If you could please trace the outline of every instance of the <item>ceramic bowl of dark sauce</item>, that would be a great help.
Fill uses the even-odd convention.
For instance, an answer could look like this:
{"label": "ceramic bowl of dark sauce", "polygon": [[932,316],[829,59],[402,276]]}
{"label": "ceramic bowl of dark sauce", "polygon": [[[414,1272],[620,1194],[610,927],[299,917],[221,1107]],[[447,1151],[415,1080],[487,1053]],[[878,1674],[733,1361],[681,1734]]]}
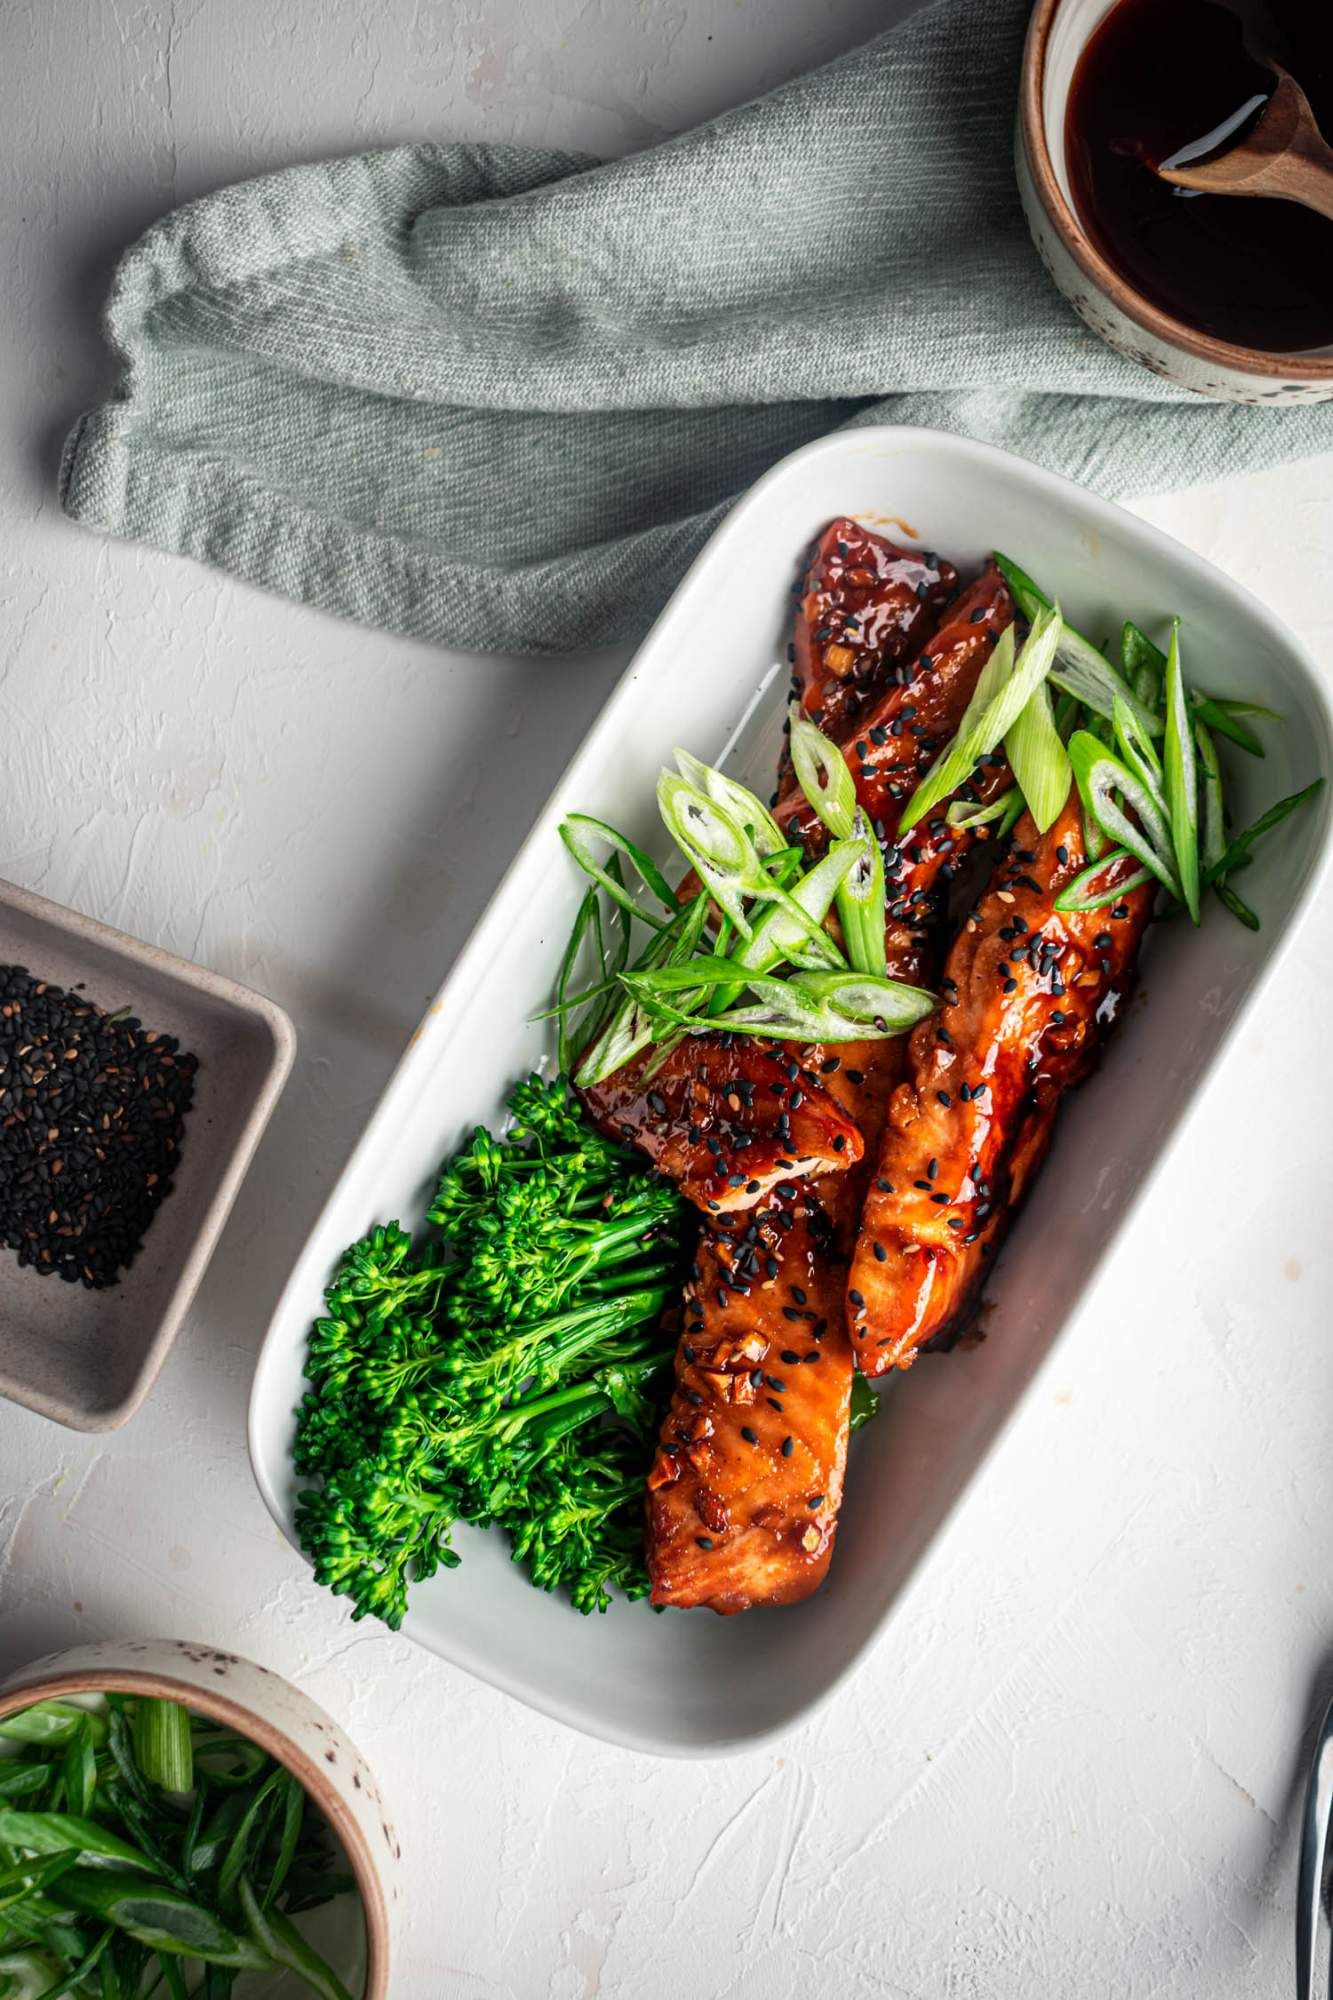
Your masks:
{"label": "ceramic bowl of dark sauce", "polygon": [[1233,400],[1286,403],[1333,398],[1333,222],[1290,200],[1186,192],[1161,179],[1154,169],[1206,158],[1243,138],[1258,121],[1283,69],[1298,81],[1324,134],[1333,140],[1333,0],[1037,0],[1025,50],[1018,142],[1018,181],[1035,241],[1057,283],[1091,326],[1121,352],[1190,389]]}

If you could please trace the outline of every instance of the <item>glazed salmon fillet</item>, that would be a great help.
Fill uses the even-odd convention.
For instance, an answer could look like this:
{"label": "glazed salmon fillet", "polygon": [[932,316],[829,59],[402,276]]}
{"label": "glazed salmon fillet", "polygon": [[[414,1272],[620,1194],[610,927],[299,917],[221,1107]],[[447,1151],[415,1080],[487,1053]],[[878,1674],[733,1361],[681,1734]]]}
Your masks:
{"label": "glazed salmon fillet", "polygon": [[[958,576],[953,566],[931,553],[913,555],[846,517],[835,520],[817,540],[802,584],[789,654],[792,665],[792,693],[809,719],[839,742],[890,683],[899,667],[914,656],[937,621],[941,606],[958,590]],[[786,790],[792,781],[785,752],[780,785]]]}
{"label": "glazed salmon fillet", "polygon": [[[647,1551],[654,1603],[734,1613],[756,1605],[798,1602],[819,1587],[831,1558],[846,1459],[853,1357],[844,1307],[848,1267],[890,1096],[903,1075],[906,1043],[898,1038],[823,1046],[782,1045],[764,1056],[780,1065],[789,1104],[817,1094],[840,1109],[859,1134],[857,1158],[845,1147],[833,1174],[812,1166],[753,1195],[746,1183],[731,1190],[730,1206],[754,1210],[704,1229],[676,1361],[676,1388],[650,1479]],[[1013,606],[999,573],[990,571],[963,595],[902,682],[895,680],[875,703],[873,789],[864,758],[851,758],[858,791],[871,813],[898,812],[943,741],[953,734]],[[948,827],[944,806],[886,853],[886,954],[889,977],[919,985],[935,965],[943,900],[960,858],[977,836]],[[823,829],[802,802],[785,810],[788,822],[812,850],[822,844]],[[694,1041],[694,1060],[709,1070],[731,1056],[719,1037]],[[1003,767],[974,775],[982,788],[1009,782]],[[912,729],[920,712],[930,725]]]}
{"label": "glazed salmon fillet", "polygon": [[[956,599],[912,663],[910,676],[888,689],[858,720],[849,733],[834,734],[845,754],[855,783],[858,802],[882,841],[894,839],[900,816],[921,774],[957,730],[982,668],[1015,614],[1014,602],[998,568],[990,562],[979,578]],[[797,790],[782,799],[775,813],[785,832],[813,852],[823,847],[826,837],[815,813]]]}
{"label": "glazed salmon fillet", "polygon": [[[940,749],[956,732],[986,660],[1014,615],[1013,600],[993,564],[965,591],[915,665],[910,680],[889,690],[878,705],[867,735],[847,746],[859,803],[873,824],[896,826],[902,808]],[[980,834],[948,825],[946,801],[903,837],[882,842],[885,865],[886,976],[911,985],[928,984],[938,959],[940,927],[950,884]],[[875,1156],[890,1094],[904,1072],[906,1042],[896,1037],[809,1051],[805,1059],[860,1129],[865,1149],[862,1168],[825,1195],[846,1252],[860,1212],[866,1173]],[[786,806],[787,830],[812,852],[821,844],[823,829],[802,800],[803,809]],[[968,794],[984,801],[1012,782],[1002,757],[972,775]]]}
{"label": "glazed salmon fillet", "polygon": [[790,1061],[771,1045],[747,1036],[687,1037],[657,1062],[660,1051],[650,1050],[578,1095],[590,1117],[608,1136],[636,1145],[694,1204],[710,1212],[754,1208],[777,1182],[795,1177],[843,1172],[861,1160],[865,1144],[856,1121],[813,1075],[792,1081]]}
{"label": "glazed salmon fillet", "polygon": [[844,1265],[832,1248],[827,1220],[809,1184],[788,1183],[747,1219],[721,1218],[705,1230],[685,1304],[685,1326],[677,1355],[675,1388],[648,1480],[647,1556],[654,1604],[709,1608],[723,1614],[798,1601],[819,1587],[831,1558],[846,1461],[852,1362],[844,1315]]}
{"label": "glazed salmon fillet", "polygon": [[848,1319],[859,1368],[871,1377],[909,1364],[923,1342],[960,1332],[975,1311],[995,1250],[1046,1156],[1063,1094],[1087,1074],[1127,997],[1155,895],[1152,884],[1130,891],[1110,907],[1087,913],[1058,913],[1053,902],[1088,862],[1078,793],[1072,788],[1065,809],[1043,837],[1027,814],[1018,822],[1012,847],[948,953],[939,1011],[912,1031],[905,1079],[893,1094],[849,1276]]}

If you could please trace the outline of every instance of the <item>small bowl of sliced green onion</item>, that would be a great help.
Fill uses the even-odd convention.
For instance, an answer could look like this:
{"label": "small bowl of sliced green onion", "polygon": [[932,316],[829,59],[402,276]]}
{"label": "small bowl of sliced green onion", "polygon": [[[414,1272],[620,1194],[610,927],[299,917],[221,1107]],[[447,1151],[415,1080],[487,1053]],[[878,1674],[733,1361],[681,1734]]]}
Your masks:
{"label": "small bowl of sliced green onion", "polygon": [[301,1691],[263,1668],[211,1647],[171,1641],[111,1641],[51,1657],[20,1672],[0,1692],[0,1999],[177,2000],[387,2000],[390,1915],[399,1853],[372,1776],[341,1729]]}

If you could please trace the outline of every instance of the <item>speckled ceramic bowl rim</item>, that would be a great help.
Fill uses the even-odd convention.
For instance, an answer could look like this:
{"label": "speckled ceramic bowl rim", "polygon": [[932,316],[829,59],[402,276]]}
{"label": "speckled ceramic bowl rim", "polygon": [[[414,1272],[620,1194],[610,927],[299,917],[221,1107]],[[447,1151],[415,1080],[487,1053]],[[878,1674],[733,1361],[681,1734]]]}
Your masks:
{"label": "speckled ceramic bowl rim", "polygon": [[1051,31],[1062,0],[1038,0],[1029,23],[1023,57],[1020,96],[1020,129],[1035,189],[1053,228],[1088,280],[1145,332],[1210,364],[1281,381],[1333,382],[1333,354],[1276,354],[1228,343],[1203,333],[1169,316],[1142,296],[1090,241],[1058,185],[1046,139],[1043,103],[1046,59]]}
{"label": "speckled ceramic bowl rim", "polygon": [[365,1836],[349,1808],[314,1760],[301,1751],[280,1728],[237,1700],[160,1671],[106,1668],[45,1673],[19,1687],[7,1687],[0,1694],[0,1721],[36,1702],[80,1694],[123,1693],[175,1700],[210,1721],[224,1724],[258,1745],[296,1777],[330,1823],[351,1864],[364,1910],[366,1969],[362,2000],[388,2000],[389,1924],[383,1889]]}

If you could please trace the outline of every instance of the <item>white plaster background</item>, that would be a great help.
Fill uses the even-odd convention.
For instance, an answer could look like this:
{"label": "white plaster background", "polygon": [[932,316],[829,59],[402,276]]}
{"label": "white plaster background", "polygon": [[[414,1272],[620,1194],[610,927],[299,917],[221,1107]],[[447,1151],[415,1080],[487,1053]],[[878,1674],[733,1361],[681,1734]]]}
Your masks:
{"label": "white plaster background", "polygon": [[[1333,964],[1333,922],[1317,913],[1160,1182],[1155,1199],[954,1520],[882,1646],[831,1710],[776,1752],[707,1766],[658,1764],[581,1740],[383,1633],[349,1624],[275,1533],[250,1481],[241,1426],[253,1356],[285,1270],[409,1029],[617,671],[614,657],[540,666],[452,657],[301,612],[167,557],[102,543],[62,523],[53,500],[54,454],[66,423],[106,380],[94,312],[117,246],[179,198],[292,159],[417,137],[523,138],[609,151],[642,145],[867,36],[887,11],[869,0],[2,0],[0,26],[0,873],[265,988],[293,1011],[302,1037],[297,1071],[186,1332],[148,1407],[123,1434],[88,1441],[0,1407],[0,1666],[99,1632],[160,1631],[227,1643],[299,1679],[355,1733],[392,1800],[415,1885],[394,2000],[783,2000],[1263,1996],[1289,1991],[1295,1795],[1303,1745],[1333,1651],[1328,1128],[1333,1097],[1320,1060]],[[1264,595],[1327,658],[1333,639],[1333,458],[1141,509]]]}

